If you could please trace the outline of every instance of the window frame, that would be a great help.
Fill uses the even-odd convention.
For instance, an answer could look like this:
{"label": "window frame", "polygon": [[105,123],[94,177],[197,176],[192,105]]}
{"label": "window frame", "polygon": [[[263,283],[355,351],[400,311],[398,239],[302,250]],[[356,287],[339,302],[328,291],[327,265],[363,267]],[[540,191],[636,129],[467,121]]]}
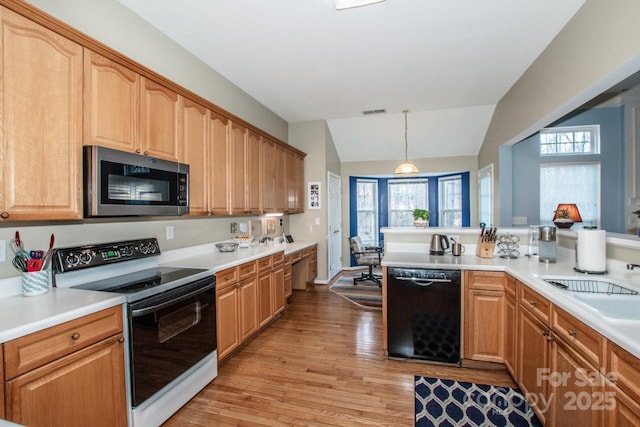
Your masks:
{"label": "window frame", "polygon": [[362,238],[363,237],[360,232],[360,225],[359,216],[360,212],[372,212],[374,227],[373,233],[374,239],[362,239],[363,243],[371,245],[377,245],[379,236],[378,237],[379,223],[379,182],[377,179],[365,178],[356,178],[356,196],[358,195],[357,186],[361,183],[369,183],[374,185],[374,196],[373,203],[374,207],[372,211],[359,209],[357,201],[356,204],[356,213],[357,223],[356,227],[357,231],[356,234]]}
{"label": "window frame", "polygon": [[[600,154],[600,124],[593,124],[591,125],[563,126],[545,128],[539,131],[539,154],[541,157],[558,156],[568,156],[575,155],[579,156],[586,155],[596,155]],[[558,151],[558,148],[561,144],[556,140],[553,144],[556,148],[555,152],[543,152],[543,146],[552,144],[543,143],[543,136],[549,134],[561,134],[576,133],[579,132],[587,132],[591,134],[591,143],[592,149],[589,151],[576,151],[575,148],[576,143],[574,138],[571,143],[574,147],[573,151],[565,152]]]}
{"label": "window frame", "polygon": [[[419,177],[415,178],[389,179],[387,182],[387,209],[388,227],[406,227],[410,225],[392,225],[391,220],[393,217],[392,212],[411,212],[411,217],[413,217],[413,209],[418,208],[429,210],[429,191],[431,181],[430,177]],[[398,209],[392,209],[390,190],[392,185],[407,184],[411,184],[413,183],[424,183],[425,187],[425,192],[426,206],[417,206],[407,209],[402,210]]]}
{"label": "window frame", "polygon": [[[463,182],[461,173],[438,178],[438,205],[439,223],[439,227],[456,228],[462,227],[463,219]],[[445,183],[449,181],[458,181],[460,189],[459,196],[459,209],[447,209],[443,208],[445,196],[444,191]],[[452,225],[444,224],[446,216],[445,213],[458,212],[460,219],[460,225]]]}
{"label": "window frame", "polygon": [[[478,223],[484,223],[488,225],[493,224],[493,201],[494,197],[493,184],[493,163],[492,163],[478,170]],[[488,211],[488,218],[482,218],[483,206],[483,202],[482,179],[486,177],[489,181],[489,190],[487,195]]]}

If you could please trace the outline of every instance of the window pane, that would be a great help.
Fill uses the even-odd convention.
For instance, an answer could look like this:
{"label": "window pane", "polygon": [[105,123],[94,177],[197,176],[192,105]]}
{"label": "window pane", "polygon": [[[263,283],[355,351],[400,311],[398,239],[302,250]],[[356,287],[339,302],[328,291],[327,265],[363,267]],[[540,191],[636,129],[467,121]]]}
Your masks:
{"label": "window pane", "polygon": [[377,244],[378,236],[378,229],[377,220],[378,216],[377,203],[377,181],[371,180],[357,180],[357,233],[361,238],[364,244],[373,245]]}
{"label": "window pane", "polygon": [[492,224],[491,217],[492,204],[491,197],[491,181],[492,173],[490,169],[486,172],[480,173],[479,180],[479,222],[483,222],[486,224]]}
{"label": "window pane", "polygon": [[413,226],[413,210],[417,208],[428,209],[428,181],[423,179],[421,180],[390,180],[388,184],[389,216],[388,221],[390,227]]}
{"label": "window pane", "polygon": [[550,223],[558,204],[563,203],[576,203],[580,212],[584,225],[600,226],[600,208],[599,204],[600,196],[600,165],[596,163],[582,164],[540,165],[540,223]]}
{"label": "window pane", "polygon": [[540,154],[545,155],[586,154],[599,154],[599,147],[596,141],[599,141],[599,134],[600,130],[599,125],[591,125],[589,126],[561,127],[549,128],[545,129],[540,132]]}
{"label": "window pane", "polygon": [[440,196],[439,205],[440,209],[439,216],[439,226],[444,227],[458,227],[462,226],[462,181],[460,176],[445,178],[439,180],[439,190]]}

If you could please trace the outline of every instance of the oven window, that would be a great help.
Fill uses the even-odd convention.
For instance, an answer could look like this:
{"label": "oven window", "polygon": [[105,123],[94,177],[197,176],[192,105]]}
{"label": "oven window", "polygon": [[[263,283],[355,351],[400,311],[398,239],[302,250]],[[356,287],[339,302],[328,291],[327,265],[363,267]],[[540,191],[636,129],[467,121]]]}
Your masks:
{"label": "oven window", "polygon": [[201,319],[201,305],[199,301],[193,303],[181,308],[158,319],[158,340],[161,344],[165,342],[181,333],[185,332],[190,328],[198,324]]}
{"label": "oven window", "polygon": [[160,202],[169,200],[169,183],[165,181],[152,180],[148,179],[132,177],[126,177],[110,174],[108,176],[108,198],[112,200],[141,201],[156,201]]}

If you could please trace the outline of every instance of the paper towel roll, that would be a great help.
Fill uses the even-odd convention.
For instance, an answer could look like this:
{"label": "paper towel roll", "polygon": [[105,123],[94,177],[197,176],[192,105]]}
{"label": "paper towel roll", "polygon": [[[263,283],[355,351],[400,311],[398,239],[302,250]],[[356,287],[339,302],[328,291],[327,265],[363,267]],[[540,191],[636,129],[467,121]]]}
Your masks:
{"label": "paper towel roll", "polygon": [[594,273],[606,273],[606,231],[602,230],[582,229],[576,231],[577,236],[576,247],[576,270],[581,272]]}

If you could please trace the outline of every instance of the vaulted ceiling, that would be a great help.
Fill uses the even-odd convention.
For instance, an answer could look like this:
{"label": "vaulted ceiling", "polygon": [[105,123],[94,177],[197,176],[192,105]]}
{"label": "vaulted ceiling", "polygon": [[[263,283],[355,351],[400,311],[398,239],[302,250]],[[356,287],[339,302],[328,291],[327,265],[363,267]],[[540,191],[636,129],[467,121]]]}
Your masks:
{"label": "vaulted ceiling", "polygon": [[[404,109],[409,109],[408,122],[409,158],[474,155],[479,151],[496,104],[583,4],[585,0],[389,0],[364,7],[336,11],[332,0],[191,0],[183,2],[172,0],[118,0],[288,122],[326,120],[342,162],[404,158]],[[362,110],[384,109],[387,113],[363,115]]]}

